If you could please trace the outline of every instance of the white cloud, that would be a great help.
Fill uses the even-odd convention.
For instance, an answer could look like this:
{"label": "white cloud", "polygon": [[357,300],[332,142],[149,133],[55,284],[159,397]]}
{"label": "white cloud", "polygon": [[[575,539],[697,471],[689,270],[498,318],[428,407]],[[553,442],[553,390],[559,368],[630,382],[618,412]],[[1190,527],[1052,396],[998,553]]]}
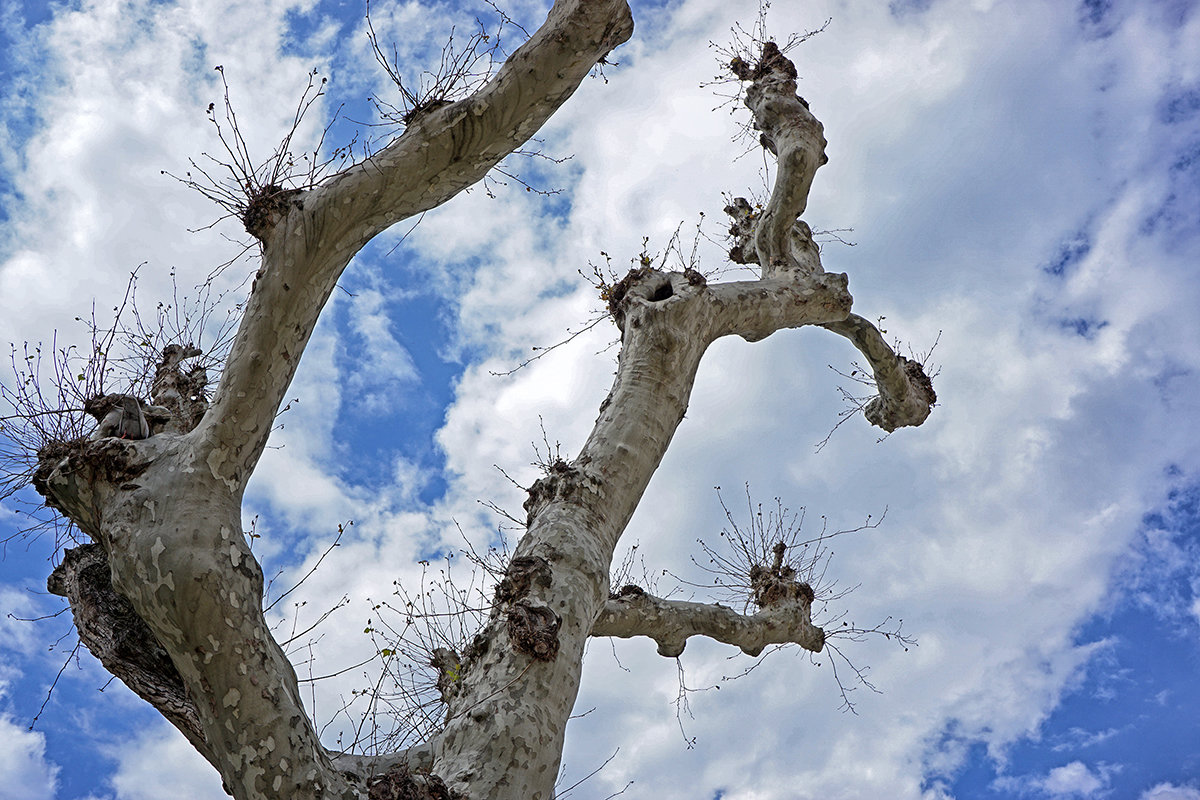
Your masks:
{"label": "white cloud", "polygon": [[54,800],[58,769],[46,756],[45,738],[42,733],[28,730],[23,726],[16,724],[8,715],[0,715],[0,775],[5,776],[0,783],[0,800]]}
{"label": "white cloud", "polygon": [[[907,653],[881,640],[846,648],[885,694],[858,691],[860,717],[840,714],[828,658],[779,653],[740,681],[720,681],[745,667],[722,648],[693,641],[683,658],[689,686],[722,686],[689,696],[694,718],[675,719],[676,667],[643,642],[591,645],[579,706],[598,710],[570,724],[568,774],[585,775],[620,744],[621,754],[575,796],[602,797],[634,780],[638,796],[793,797],[796,784],[821,797],[943,797],[977,741],[1001,760],[1010,744],[1036,732],[1105,642],[1076,642],[1077,623],[1099,608],[1146,512],[1165,497],[1164,464],[1199,470],[1194,250],[1145,232],[1145,219],[1172,191],[1156,162],[1177,141],[1151,122],[1162,84],[1197,75],[1192,29],[1169,31],[1136,9],[1111,38],[1082,42],[1064,5],[939,3],[896,20],[882,4],[775,4],[779,30],[811,28],[833,13],[831,29],[796,50],[802,92],[825,124],[831,161],[818,175],[809,214],[815,227],[855,227],[856,247],[826,246],[826,268],[849,273],[858,309],[921,349],[938,337],[940,404],[924,429],[898,433],[882,444],[858,419],[840,429],[820,455],[811,450],[837,419],[836,375],[852,354],[821,331],[784,332],[760,343],[718,342],[702,366],[687,416],[628,533],[653,571],[687,572],[696,537],[711,538],[722,523],[712,484],[735,499],[744,480],[763,501],[777,494],[840,527],[889,509],[882,529],[838,541],[830,574],[861,588],[845,601],[861,625],[900,615],[921,644]],[[761,191],[760,156],[728,141],[737,125],[698,84],[716,71],[705,42],[723,39],[736,11],[727,2],[693,1],[650,11],[606,83],[589,80],[545,132],[551,153],[575,153],[562,175],[568,218],[542,219],[545,201],[522,192],[465,195],[427,217],[398,253],[416,254],[412,271],[456,303],[456,352],[471,355],[438,438],[448,460],[448,496],[431,509],[411,506],[419,476],[399,453],[392,487],[365,489],[345,480],[336,413],[354,392],[392,392],[412,376],[384,281],[338,303],[377,358],[348,372],[338,354],[362,349],[327,322],[316,331],[290,396],[300,397],[259,468],[250,497],[270,557],[308,555],[282,582],[296,579],[315,561],[339,521],[356,520],[345,541],[291,599],[300,631],[344,596],[387,598],[393,580],[415,581],[413,559],[457,537],[454,519],[479,543],[495,523],[475,500],[494,500],[519,515],[522,496],[492,465],[529,484],[542,427],[569,457],[582,444],[612,376],[609,323],[508,378],[493,377],[588,318],[600,301],[574,272],[607,251],[620,271],[649,234],[654,251],[705,210],[707,233],[721,238],[723,193]],[[213,211],[157,175],[214,145],[200,110],[215,95],[210,66],[223,62],[256,147],[271,145],[311,60],[276,55],[288,3],[178,6],[84,4],[45,31],[45,46],[60,57],[63,84],[45,98],[46,131],[30,144],[19,180],[26,195],[2,240],[0,338],[25,338],[67,324],[94,293],[107,308],[127,267],[149,258],[144,294],[162,293],[168,268],[201,277],[229,251],[217,238],[181,234]],[[180,754],[186,745],[155,733],[126,751],[113,785],[128,799],[179,793],[180,780],[214,792],[209,768]],[[333,672],[371,654],[356,604],[319,632],[314,673]],[[1075,761],[1032,779],[1043,794],[1092,797],[1110,784],[1110,772]],[[316,713],[323,721],[363,676],[361,669],[316,686]],[[1039,271],[1081,229],[1091,248],[1060,278]],[[434,25],[407,3],[388,6],[380,26]],[[1056,324],[1076,316],[1106,322],[1090,340]],[[1144,795],[1163,800],[1196,794],[1164,783]],[[53,772],[35,746],[31,762],[49,787]],[[720,244],[701,242],[708,268],[720,265]],[[360,40],[351,38],[341,59],[366,57]],[[361,370],[398,375],[395,383],[368,380]]]}
{"label": "white cloud", "polygon": [[110,754],[117,762],[117,770],[110,780],[116,795],[115,800],[157,800],[164,797],[185,797],[197,800],[222,800],[228,796],[222,788],[220,778],[212,768],[175,729],[162,722],[136,740],[111,748]]}
{"label": "white cloud", "polygon": [[1078,728],[1071,728],[1064,737],[1062,742],[1053,746],[1054,752],[1073,750],[1100,744],[1112,738],[1120,733],[1119,729],[1113,728],[1093,732]]}
{"label": "white cloud", "polygon": [[1117,766],[1098,764],[1095,770],[1080,761],[1074,761],[1065,765],[1051,769],[1044,775],[1011,776],[1001,777],[994,782],[996,788],[1002,791],[1010,791],[1022,796],[1068,800],[1072,798],[1085,798],[1106,796],[1112,775],[1120,770]]}
{"label": "white cloud", "polygon": [[1052,797],[1071,797],[1075,796],[1086,797],[1093,796],[1106,785],[1106,781],[1081,762],[1076,761],[1066,765],[1052,769],[1041,783],[1043,790]]}
{"label": "white cloud", "polygon": [[1200,791],[1193,787],[1177,785],[1165,782],[1156,785],[1140,794],[1140,800],[1200,800]]}
{"label": "white cloud", "polygon": [[[37,629],[31,621],[42,613],[28,591],[0,585],[0,608],[4,609],[4,616],[0,618],[0,652],[9,652],[30,655],[44,651],[44,642],[38,641],[39,635],[44,632]],[[0,665],[5,663],[0,659]]]}

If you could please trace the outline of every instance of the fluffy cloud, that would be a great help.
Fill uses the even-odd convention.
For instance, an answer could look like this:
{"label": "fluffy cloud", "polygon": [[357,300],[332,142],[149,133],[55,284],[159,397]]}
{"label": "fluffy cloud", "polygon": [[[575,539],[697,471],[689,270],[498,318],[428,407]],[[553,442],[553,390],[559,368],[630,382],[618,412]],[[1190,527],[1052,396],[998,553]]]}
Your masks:
{"label": "fluffy cloud", "polygon": [[1200,800],[1200,791],[1193,787],[1176,785],[1169,783],[1160,783],[1142,793],[1139,800]]}
{"label": "fluffy cloud", "polygon": [[117,768],[111,780],[116,800],[154,800],[158,798],[173,796],[193,798],[197,800],[220,800],[229,796],[222,790],[220,777],[180,734],[165,724],[161,724],[134,741],[122,743],[121,748],[113,748],[112,754],[117,761]]}
{"label": "fluffy cloud", "polygon": [[1066,765],[1052,769],[1043,780],[1039,781],[1040,788],[1051,797],[1088,797],[1093,796],[1105,787],[1107,782],[1102,775],[1095,774],[1087,765],[1077,761]]}
{"label": "fluffy cloud", "polygon": [[4,714],[0,719],[0,762],[0,774],[5,778],[0,784],[0,800],[52,800],[55,796],[56,776],[60,769],[46,758],[45,736],[37,732],[28,731],[25,726],[18,724]]}
{"label": "fluffy cloud", "polygon": [[[575,795],[603,797],[629,784],[644,796],[796,797],[934,797],[981,743],[993,758],[1038,729],[1108,641],[1078,641],[1079,623],[1104,605],[1146,513],[1166,500],[1169,464],[1185,477],[1198,472],[1195,238],[1186,214],[1187,146],[1185,88],[1195,81],[1196,14],[1173,26],[1157,4],[1117,4],[1103,31],[1060,3],[775,4],[773,29],[806,30],[833,16],[831,28],[795,51],[803,93],[825,125],[831,162],[819,172],[808,214],[815,228],[856,229],[824,247],[826,269],[848,272],[858,309],[919,351],[937,342],[939,406],[926,426],[879,441],[858,419],[840,428],[820,454],[813,449],[838,419],[837,375],[853,354],[822,331],[784,332],[760,343],[718,342],[702,366],[687,417],[627,534],[652,575],[669,588],[663,569],[695,580],[695,538],[713,539],[723,523],[713,484],[735,500],[747,480],[756,499],[806,506],[808,529],[851,527],[888,511],[882,528],[837,540],[829,576],[858,589],[841,602],[860,626],[898,615],[920,644],[906,652],[883,639],[841,648],[884,694],[870,693],[836,654],[775,653],[746,677],[730,681],[752,662],[694,640],[677,667],[644,642],[592,643],[578,706],[565,753],[568,776],[584,776],[620,747],[618,756]],[[281,631],[301,630],[349,596],[335,623],[290,645],[302,675],[335,673],[372,655],[362,602],[388,598],[394,580],[419,581],[415,559],[460,542],[456,521],[477,545],[494,538],[496,521],[476,501],[489,500],[519,514],[522,495],[493,464],[528,486],[547,445],[569,457],[582,444],[611,378],[614,330],[608,322],[508,377],[495,376],[586,323],[601,303],[577,271],[610,255],[618,274],[643,245],[660,254],[681,224],[684,259],[702,211],[701,269],[721,266],[724,193],[762,194],[770,168],[702,83],[718,69],[705,43],[725,40],[736,10],[717,0],[639,6],[639,33],[604,80],[588,81],[544,132],[548,152],[575,158],[547,179],[563,196],[473,192],[428,215],[393,254],[398,234],[365,256],[353,297],[339,295],[305,355],[289,412],[254,478],[248,510],[262,513],[263,554],[290,567],[278,585],[290,586],[321,556],[338,522],[356,520],[339,549],[277,612]],[[335,64],[335,85],[370,64],[356,14],[335,40],[324,22],[307,42],[288,41],[286,16],[307,13],[307,4],[83,4],[39,34],[58,71],[43,91],[45,129],[24,148],[16,178],[24,197],[4,229],[0,334],[19,340],[64,324],[95,295],[110,305],[129,266],[147,258],[145,293],[165,292],[169,268],[198,277],[235,252],[214,235],[181,233],[214,213],[157,175],[214,145],[200,111],[216,95],[210,66],[223,63],[256,148],[270,148],[312,59],[278,53],[306,50]],[[401,274],[445,303],[453,340],[431,345],[463,362],[435,436],[446,462],[446,494],[429,506],[415,501],[418,478],[403,453],[366,487],[349,474],[345,406],[365,393],[376,415],[416,382],[408,329],[389,306],[406,291]],[[172,791],[205,769],[179,760],[180,743],[153,735],[132,743],[112,783],[130,799],[165,790],[152,765],[181,763]],[[1093,797],[1115,778],[1103,768],[1073,761],[1021,784],[1046,796]],[[317,718],[329,720],[349,691],[378,675],[363,667],[313,686]],[[441,29],[412,2],[381,10],[379,30]],[[834,665],[859,706],[859,716],[841,714]],[[1195,790],[1162,784],[1144,796],[1164,799]]]}

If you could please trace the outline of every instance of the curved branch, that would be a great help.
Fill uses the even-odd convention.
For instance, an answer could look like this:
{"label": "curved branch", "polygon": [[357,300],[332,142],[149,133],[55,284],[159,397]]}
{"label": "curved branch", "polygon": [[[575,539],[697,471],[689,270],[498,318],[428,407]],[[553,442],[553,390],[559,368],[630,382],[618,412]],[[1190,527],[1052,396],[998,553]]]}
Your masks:
{"label": "curved branch", "polygon": [[868,421],[888,432],[904,426],[918,426],[924,422],[937,398],[931,382],[920,363],[896,354],[884,340],[877,328],[863,317],[852,313],[844,321],[824,323],[823,327],[849,339],[870,363],[879,395],[865,406],[864,415]]}
{"label": "curved branch", "polygon": [[394,223],[437,206],[483,178],[486,173],[526,141],[565,103],[599,61],[633,34],[633,18],[626,0],[558,0],[549,12],[546,22],[504,62],[494,77],[472,95],[415,117],[401,137],[366,161],[332,177],[305,198],[305,209],[318,224],[307,232],[314,245],[326,241],[365,241]]}
{"label": "curved branch", "polygon": [[765,278],[755,281],[719,283],[706,287],[716,309],[715,336],[737,335],[751,342],[760,340],[779,330],[815,324],[832,324],[828,320],[839,320],[849,312],[853,300],[847,289],[846,273],[822,273],[800,279],[786,278]]}
{"label": "curved branch", "polygon": [[764,43],[759,63],[753,69],[737,58],[731,67],[740,79],[753,81],[746,91],[745,103],[753,114],[755,128],[761,132],[760,143],[778,157],[778,170],[772,194],[756,227],[755,248],[765,277],[779,267],[804,268],[792,255],[793,229],[797,219],[805,210],[808,196],[816,170],[827,162],[822,125],[810,111],[806,102],[797,95],[796,68],[773,41]]}
{"label": "curved branch", "polygon": [[619,596],[609,599],[592,627],[591,637],[614,636],[622,638],[646,636],[656,640],[659,655],[675,657],[683,653],[688,637],[699,635],[739,647],[746,654],[757,657],[767,645],[793,643],[813,652],[821,652],[825,639],[824,631],[811,623],[811,601],[803,596],[777,604],[754,615],[742,615],[723,605],[668,600],[651,595],[636,587],[626,587]]}

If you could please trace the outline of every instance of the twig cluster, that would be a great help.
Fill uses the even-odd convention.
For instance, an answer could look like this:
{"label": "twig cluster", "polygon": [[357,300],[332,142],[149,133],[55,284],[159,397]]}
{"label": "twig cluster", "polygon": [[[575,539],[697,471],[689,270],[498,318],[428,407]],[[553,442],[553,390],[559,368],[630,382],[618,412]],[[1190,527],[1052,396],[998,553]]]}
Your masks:
{"label": "twig cluster", "polygon": [[[203,350],[203,354],[188,361],[188,368],[203,367],[212,378],[218,375],[231,342],[240,309],[227,304],[227,292],[217,292],[209,281],[196,288],[194,294],[181,294],[172,274],[172,301],[157,303],[151,313],[138,307],[136,292],[139,267],[132,272],[123,296],[107,322],[94,306],[88,316],[74,318],[87,329],[88,346],[60,345],[56,335],[49,348],[34,343],[10,344],[10,376],[0,381],[0,499],[8,499],[30,482],[42,451],[84,438],[94,425],[85,410],[90,400],[116,393],[148,398],[156,368],[167,345],[178,344]],[[56,513],[38,503],[28,503],[29,525],[14,536],[27,536],[48,529],[56,530],[56,543],[61,544],[74,538],[71,527]]]}
{"label": "twig cluster", "polygon": [[[743,98],[745,75],[753,74],[764,45],[775,40],[769,35],[767,19],[771,4],[770,0],[760,0],[754,23],[748,29],[739,22],[731,28],[729,41],[724,43],[709,42],[710,49],[716,54],[719,70],[713,78],[701,84],[702,87],[735,85],[733,91],[715,92],[723,101],[716,108],[730,107],[731,111],[739,106]],[[782,44],[775,42],[780,55],[785,55],[803,43],[821,33],[831,24],[833,18],[827,18],[819,27],[805,32],[791,34]],[[748,134],[752,128],[751,123],[745,123],[744,132]]]}
{"label": "twig cluster", "polygon": [[489,0],[484,1],[493,10],[494,19],[487,22],[477,17],[475,21],[476,29],[461,44],[453,28],[441,50],[436,64],[418,73],[416,78],[405,79],[398,48],[394,44],[388,49],[381,45],[371,17],[368,1],[366,17],[368,37],[375,58],[399,92],[399,99],[393,102],[377,97],[370,98],[384,124],[406,126],[421,115],[466,97],[484,84],[508,56],[502,44],[505,28],[515,27],[528,37],[528,32]]}
{"label": "twig cluster", "polygon": [[495,603],[495,587],[503,576],[510,554],[502,544],[481,553],[468,543],[460,553],[470,565],[466,579],[454,565],[456,553],[447,553],[436,567],[432,560],[423,560],[421,577],[415,592],[395,580],[391,598],[372,602],[364,633],[370,638],[382,668],[373,676],[364,673],[365,684],[353,690],[326,727],[342,719],[349,722],[349,731],[338,738],[339,748],[369,754],[391,752],[428,739],[445,724],[446,700],[456,689],[453,684],[461,678],[462,663],[466,659],[477,636],[490,617]]}
{"label": "twig cluster", "polygon": [[786,571],[792,580],[808,584],[812,588],[817,602],[827,603],[845,596],[849,591],[837,591],[836,582],[826,578],[832,551],[829,543],[836,537],[877,527],[883,519],[874,520],[869,516],[861,526],[833,531],[828,530],[828,520],[823,516],[820,532],[814,537],[806,538],[803,530],[806,508],[792,511],[775,498],[773,508],[764,509],[762,503],[754,503],[747,484],[746,495],[748,522],[739,522],[720,494],[720,487],[715,488],[728,524],[717,533],[721,543],[711,545],[701,538],[697,541],[706,560],[691,559],[696,566],[711,577],[710,581],[698,582],[677,578],[684,585],[711,590],[717,600],[741,605],[744,610],[762,607],[763,599],[757,594],[754,577],[764,570],[777,573]]}
{"label": "twig cluster", "polygon": [[[878,396],[878,387],[872,368],[856,360],[851,362],[849,373],[827,364],[829,369],[847,381],[866,388],[865,394],[838,384],[837,389],[845,405],[838,413],[838,420],[822,440],[815,445],[815,451],[820,452],[830,441],[837,430],[848,420],[865,411],[868,404]],[[908,348],[910,359],[920,364],[925,374],[931,380],[940,374],[940,367],[931,365],[931,358],[941,338],[940,330],[934,342],[927,350],[919,351]],[[884,316],[880,316],[875,324],[883,335],[888,331],[883,326]],[[901,343],[895,340],[892,349],[896,351],[901,350]],[[891,434],[885,434],[877,440],[881,442]]]}
{"label": "twig cluster", "polygon": [[346,166],[351,159],[357,140],[356,135],[346,144],[325,152],[325,138],[338,116],[334,113],[311,149],[305,148],[299,155],[294,152],[295,143],[306,131],[305,121],[313,107],[324,97],[327,78],[317,79],[318,69],[312,70],[296,107],[290,126],[269,156],[260,161],[252,154],[235,110],[223,65],[214,68],[219,74],[223,89],[222,107],[219,112],[215,103],[209,103],[205,114],[215,129],[224,153],[221,157],[202,152],[201,160],[189,159],[191,168],[181,176],[165,171],[161,173],[179,181],[224,209],[226,213],[210,224],[209,229],[228,217],[238,217],[247,232],[260,240],[279,216],[286,212],[290,199],[299,192],[314,187],[332,170]]}

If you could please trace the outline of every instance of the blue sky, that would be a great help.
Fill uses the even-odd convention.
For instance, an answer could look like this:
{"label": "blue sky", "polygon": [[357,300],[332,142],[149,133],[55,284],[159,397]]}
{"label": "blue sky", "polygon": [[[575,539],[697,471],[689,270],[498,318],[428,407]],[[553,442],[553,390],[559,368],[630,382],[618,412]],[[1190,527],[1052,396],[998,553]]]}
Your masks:
{"label": "blue sky", "polygon": [[[726,680],[754,662],[695,640],[681,659],[690,713],[677,711],[680,670],[645,642],[593,642],[564,758],[566,787],[619,753],[570,797],[738,798],[1200,798],[1200,293],[1200,3],[1165,0],[777,2],[768,19],[776,35],[831,25],[794,52],[805,97],[825,126],[830,162],[818,173],[806,218],[816,230],[854,229],[823,245],[826,270],[848,272],[857,310],[919,353],[933,346],[940,402],[926,426],[879,438],[858,418],[816,450],[840,412],[837,374],[854,356],[822,331],[784,332],[759,343],[719,341],[702,365],[687,418],[626,535],[663,590],[723,524],[714,486],[807,509],[807,524],[852,527],[887,510],[881,527],[837,541],[830,573],[853,591],[836,606],[861,625],[896,616],[920,644],[906,652],[881,639],[842,647],[881,692],[855,691],[856,715],[843,712],[828,658],[779,651],[742,679]],[[515,185],[476,190],[380,238],[348,271],[304,357],[293,396],[246,498],[267,572],[287,587],[354,521],[321,570],[274,612],[283,632],[346,600],[321,630],[291,646],[301,676],[333,674],[363,660],[370,605],[419,577],[418,559],[471,542],[494,543],[500,522],[480,501],[519,511],[522,495],[494,466],[528,485],[544,435],[570,456],[583,442],[612,376],[614,331],[608,322],[509,377],[496,376],[593,319],[601,303],[579,274],[611,253],[615,269],[702,221],[701,269],[721,277],[724,195],[762,195],[770,164],[736,133],[744,117],[703,84],[719,70],[711,47],[755,6],[714,0],[633,3],[638,31],[602,79],[589,80],[538,136],[563,165],[517,160],[512,166],[558,194],[546,198]],[[136,265],[144,304],[169,296],[172,270],[186,290],[238,251],[236,225],[201,231],[220,211],[162,175],[217,146],[203,109],[221,96],[213,66],[222,65],[252,149],[267,153],[285,129],[309,69],[331,78],[320,124],[342,103],[350,120],[371,121],[366,96],[389,91],[366,46],[360,2],[269,0],[260,3],[96,1],[2,4],[0,14],[0,342],[80,338],[79,313],[113,306]],[[222,797],[218,780],[184,742],[84,653],[73,659],[71,628],[58,602],[43,591],[53,542],[10,540],[0,570],[0,800],[138,800],[163,796]],[[469,30],[475,7],[378,1],[372,17],[412,71],[427,62],[453,24]],[[312,711],[332,744],[352,723],[340,700],[375,677],[369,666],[310,684]],[[545,3],[521,0],[505,6],[527,28],[539,22]],[[0,536],[20,529],[24,506],[5,502]],[[234,292],[253,266],[243,260],[216,279]],[[46,711],[30,725],[65,661]]]}

